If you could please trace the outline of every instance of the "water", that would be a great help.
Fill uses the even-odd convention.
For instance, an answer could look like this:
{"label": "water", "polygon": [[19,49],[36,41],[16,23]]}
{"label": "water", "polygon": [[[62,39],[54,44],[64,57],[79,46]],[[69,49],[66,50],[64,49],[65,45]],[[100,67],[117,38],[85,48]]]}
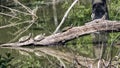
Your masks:
{"label": "water", "polygon": [[[43,68],[50,68],[54,67],[58,68],[60,63],[63,65],[63,63],[67,65],[72,67],[71,68],[75,67],[74,66],[74,62],[77,56],[78,58],[78,60],[83,64],[85,64],[86,63],[82,61],[86,61],[86,57],[87,58],[90,60],[96,59],[94,55],[95,54],[93,48],[92,44],[87,43],[90,37],[87,37],[87,40],[84,40],[83,38],[80,40],[78,39],[68,43],[64,45],[58,46],[60,45],[52,46],[47,46],[41,47],[43,46],[38,47],[34,46],[20,47],[12,47],[0,48],[0,55],[4,57],[5,55],[6,57],[6,53],[10,53],[13,58],[14,56],[14,59],[10,62],[14,65],[19,66],[21,65],[26,66],[33,65],[33,66],[37,66],[38,63],[39,68],[40,67],[45,65],[48,66]],[[20,37],[30,34],[28,33],[32,33],[34,38],[37,34],[45,33],[46,35],[47,36],[52,34],[55,29],[55,27],[53,19],[52,9],[51,8],[52,6],[48,5],[50,6],[45,6],[44,8],[40,8],[38,15],[39,17],[37,22],[27,31],[18,37],[16,40],[15,40],[11,42],[16,42]],[[14,39],[19,33],[15,33],[17,32],[25,26],[29,24],[24,24],[14,27],[10,27],[2,29],[0,29],[0,44],[3,43],[7,43]],[[8,18],[10,17],[5,17],[5,19],[0,18],[0,26],[10,23],[9,24],[11,23],[7,20],[12,21]],[[58,7],[60,11],[58,11],[59,16],[59,20],[58,21],[60,22],[63,15],[65,11],[62,7],[61,9],[58,4],[57,9]],[[119,47],[114,47],[113,51],[114,51],[113,57],[118,54],[119,54]],[[110,53],[110,49],[108,46],[108,51],[105,53],[109,54]],[[24,17],[23,18],[21,14],[21,19],[29,19],[29,18]],[[104,56],[108,59],[110,55],[106,55],[108,56]],[[16,21],[16,18],[15,20],[11,20],[13,21],[12,23]],[[100,53],[101,53],[100,51],[96,51]],[[62,64],[61,59],[63,62]],[[98,48],[95,49],[98,50]],[[40,65],[41,63],[41,66],[39,66]],[[21,20],[23,21],[25,20]],[[18,20],[17,22],[19,22]],[[27,68],[29,67],[25,67]],[[54,62],[55,61],[57,62]],[[46,63],[48,64],[45,64]],[[52,64],[53,63],[55,64]],[[26,65],[23,65],[24,64]]]}

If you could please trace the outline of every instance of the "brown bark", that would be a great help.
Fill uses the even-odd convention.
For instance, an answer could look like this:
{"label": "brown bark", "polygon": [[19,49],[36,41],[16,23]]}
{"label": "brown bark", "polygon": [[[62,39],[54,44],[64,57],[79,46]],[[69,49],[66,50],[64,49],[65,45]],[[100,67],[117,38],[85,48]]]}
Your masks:
{"label": "brown bark", "polygon": [[98,31],[104,31],[108,32],[113,31],[111,32],[116,31],[118,31],[119,33],[120,29],[120,22],[115,21],[111,21],[107,20],[96,19],[96,20],[89,22],[86,24],[82,26],[77,27],[73,27],[70,29],[64,32],[53,34],[49,36],[47,36],[42,40],[38,42],[35,41],[31,39],[27,41],[22,43],[17,42],[15,43],[10,43],[0,45],[2,46],[18,46],[31,45],[29,44],[36,45],[52,45],[57,44],[63,42],[63,43],[67,41],[69,41],[80,36],[81,36],[92,33]]}

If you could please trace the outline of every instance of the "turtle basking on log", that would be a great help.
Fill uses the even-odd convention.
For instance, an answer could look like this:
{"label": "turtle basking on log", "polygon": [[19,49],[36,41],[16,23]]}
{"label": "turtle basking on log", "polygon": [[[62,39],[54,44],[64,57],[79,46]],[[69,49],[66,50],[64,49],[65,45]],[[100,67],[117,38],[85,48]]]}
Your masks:
{"label": "turtle basking on log", "polygon": [[30,39],[32,35],[31,32],[29,35],[21,37],[19,40],[20,43],[24,42]]}
{"label": "turtle basking on log", "polygon": [[62,30],[62,32],[64,32],[72,28],[74,26],[72,25],[70,26],[64,27]]}
{"label": "turtle basking on log", "polygon": [[44,39],[45,37],[45,32],[44,34],[40,34],[34,37],[34,41],[40,41]]}

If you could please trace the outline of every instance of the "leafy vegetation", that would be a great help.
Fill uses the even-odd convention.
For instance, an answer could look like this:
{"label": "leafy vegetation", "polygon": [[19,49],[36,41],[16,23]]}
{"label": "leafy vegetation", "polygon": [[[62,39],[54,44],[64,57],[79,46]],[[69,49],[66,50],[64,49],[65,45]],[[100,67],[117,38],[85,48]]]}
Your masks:
{"label": "leafy vegetation", "polygon": [[6,53],[6,55],[5,56],[1,56],[0,54],[0,68],[8,68],[12,66],[10,62],[15,58],[13,57],[12,57],[10,53]]}
{"label": "leafy vegetation", "polygon": [[[25,5],[31,9],[36,9],[34,8],[38,7],[38,9],[36,13],[37,17],[38,17],[34,24],[26,31],[22,33],[21,32],[26,29],[29,25],[31,23],[27,23],[11,27],[0,29],[0,43],[12,42],[18,40],[19,37],[20,39],[20,36],[30,33],[33,33],[33,37],[34,36],[41,33],[46,33],[46,35],[48,35],[52,34],[56,27],[54,21],[52,5],[52,0],[20,0],[21,3]],[[13,57],[12,57],[10,53],[6,53],[6,56],[0,55],[0,68],[18,67],[19,68],[40,68],[38,67],[47,68],[55,68],[60,67],[60,62],[57,58],[48,55],[47,58],[43,56],[41,58],[31,55],[32,57],[25,56],[24,55],[25,59],[16,59]],[[2,26],[7,25],[12,23],[13,24],[22,23],[26,21],[30,21],[32,18],[32,16],[28,14],[27,16],[28,11],[20,5],[15,3],[12,1],[5,0],[1,0],[2,2],[1,6],[2,5],[7,6],[7,8],[2,6],[0,10],[0,26]],[[86,22],[91,21],[91,4],[85,0],[80,0],[72,9],[69,14],[61,28],[61,29],[67,26],[73,25],[74,26],[80,26],[85,24]],[[69,50],[75,54],[76,55],[81,55],[84,57],[95,58],[94,47],[92,44],[92,39],[90,35],[86,35],[88,36],[85,36],[78,38],[66,43],[63,47],[62,50],[65,50],[64,47],[68,49],[68,50],[65,51],[69,51]],[[110,33],[110,37],[108,41],[108,46],[106,50],[106,55],[104,55],[105,60],[109,60],[111,57],[116,59],[117,56],[117,61],[113,63],[116,63],[116,67],[117,66],[117,62],[119,63],[120,61],[120,57],[119,55],[120,51],[119,46],[111,46],[115,38],[115,40],[115,42],[116,42],[120,41],[120,40],[118,37],[116,40],[116,36],[120,34],[119,32],[115,33]],[[118,0],[111,0],[109,1],[108,2],[109,14],[110,20],[115,20],[119,21],[120,19],[120,1]],[[60,0],[60,2],[56,4],[57,16],[58,22],[60,22],[65,12],[70,6],[73,1],[74,0],[63,0],[65,1]],[[68,68],[72,68],[75,67],[73,62],[69,64],[66,62],[64,63],[69,66],[68,67]],[[21,13],[16,11],[12,12],[9,8],[15,9],[26,13]],[[4,15],[6,14],[11,14],[13,16]],[[1,13],[5,13],[5,14],[1,14]],[[60,49],[59,47],[58,50]],[[113,44],[115,45],[117,44]],[[55,48],[57,48],[56,46]]]}

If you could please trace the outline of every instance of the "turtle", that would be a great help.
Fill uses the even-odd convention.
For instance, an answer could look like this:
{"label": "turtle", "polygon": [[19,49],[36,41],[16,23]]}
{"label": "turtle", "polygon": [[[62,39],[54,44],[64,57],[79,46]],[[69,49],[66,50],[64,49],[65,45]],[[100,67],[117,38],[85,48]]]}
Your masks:
{"label": "turtle", "polygon": [[70,26],[64,27],[62,30],[62,32],[64,32],[72,28],[73,26],[72,25]]}
{"label": "turtle", "polygon": [[32,35],[31,32],[29,35],[21,37],[19,40],[20,43],[24,42],[30,39]]}
{"label": "turtle", "polygon": [[40,34],[34,37],[34,41],[41,41],[43,38],[44,40],[45,34],[44,32],[44,34]]}

